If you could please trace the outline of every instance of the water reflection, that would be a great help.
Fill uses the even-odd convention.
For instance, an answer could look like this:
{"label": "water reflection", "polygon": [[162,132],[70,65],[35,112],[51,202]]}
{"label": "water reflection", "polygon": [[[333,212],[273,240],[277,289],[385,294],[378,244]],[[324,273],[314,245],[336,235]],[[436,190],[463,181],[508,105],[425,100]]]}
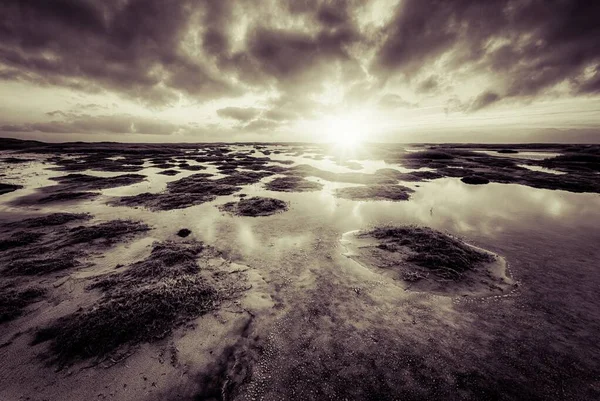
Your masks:
{"label": "water reflection", "polygon": [[555,152],[531,151],[519,151],[519,153],[507,153],[509,154],[498,153],[497,151],[481,150],[474,150],[474,152],[499,157],[506,157],[515,159],[536,160],[542,160],[559,156],[562,154]]}

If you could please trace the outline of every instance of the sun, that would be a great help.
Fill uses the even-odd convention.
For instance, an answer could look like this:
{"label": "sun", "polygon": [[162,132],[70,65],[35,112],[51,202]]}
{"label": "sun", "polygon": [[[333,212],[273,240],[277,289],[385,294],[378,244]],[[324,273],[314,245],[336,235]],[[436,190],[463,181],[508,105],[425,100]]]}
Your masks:
{"label": "sun", "polygon": [[344,148],[355,148],[363,142],[368,136],[370,128],[367,119],[361,115],[340,115],[338,116],[332,116],[323,119],[320,127],[325,136],[325,141],[336,144],[338,146]]}

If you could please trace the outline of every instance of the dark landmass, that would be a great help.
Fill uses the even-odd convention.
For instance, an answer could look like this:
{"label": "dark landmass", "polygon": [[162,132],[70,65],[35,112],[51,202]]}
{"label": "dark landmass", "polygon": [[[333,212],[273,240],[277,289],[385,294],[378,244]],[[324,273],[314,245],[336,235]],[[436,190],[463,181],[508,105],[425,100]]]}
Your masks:
{"label": "dark landmass", "polygon": [[[70,227],[72,223],[88,220],[92,217],[85,214],[56,213],[46,216],[33,218],[11,223],[5,226],[10,230],[0,233],[0,264],[3,268],[3,272],[10,276],[20,276],[43,275],[69,269],[80,266],[78,259],[84,258],[90,251],[100,248],[105,248],[149,230],[148,226],[143,223],[125,220],[115,220],[93,225]],[[26,231],[15,231],[24,228],[31,228]]]}
{"label": "dark landmass", "polygon": [[490,182],[487,178],[476,176],[466,176],[462,178],[461,177],[461,181],[467,184],[476,185],[488,184]]}
{"label": "dark landmass", "polygon": [[170,176],[174,176],[181,173],[180,172],[180,171],[169,169],[170,170],[165,170],[158,173],[158,174]]}
{"label": "dark landmass", "polygon": [[103,297],[94,305],[59,319],[48,327],[38,330],[33,343],[51,341],[49,349],[54,362],[62,365],[92,357],[103,357],[126,345],[132,346],[145,342],[154,342],[167,336],[176,328],[186,322],[217,308],[223,299],[235,295],[234,287],[229,287],[225,292],[221,283],[214,279],[208,266],[198,264],[199,254],[209,252],[200,242],[176,243],[156,243],[149,257],[127,267],[121,273],[114,273],[95,282],[88,288],[103,290]]}
{"label": "dark landmass", "polygon": [[404,289],[422,292],[428,292],[452,296],[484,296],[505,293],[513,288],[513,281],[506,276],[506,261],[488,252],[474,247],[446,234],[425,227],[407,226],[398,227],[381,227],[351,235],[348,245],[351,251],[350,257],[367,267],[385,276],[403,283]]}
{"label": "dark landmass", "polygon": [[18,189],[22,188],[22,186],[13,184],[0,183],[0,195],[18,190]]}
{"label": "dark landmass", "polygon": [[405,201],[410,199],[410,194],[414,192],[414,189],[399,185],[368,185],[366,186],[361,186],[340,188],[335,191],[335,196],[342,198],[359,201],[366,200],[376,201],[378,200],[401,201]]}
{"label": "dark landmass", "polygon": [[287,176],[285,177],[280,177],[276,178],[269,182],[265,184],[265,188],[272,191],[285,192],[301,192],[318,191],[322,189],[323,185],[319,183],[312,181],[307,180],[301,177],[291,176]]}
{"label": "dark landmass", "polygon": [[243,199],[237,202],[230,202],[220,206],[220,210],[239,216],[250,216],[254,217],[261,216],[267,216],[288,210],[288,206],[286,202],[278,199],[262,197],[250,197],[252,198]]}
{"label": "dark landmass", "polygon": [[403,247],[411,251],[406,260],[430,271],[438,277],[456,280],[460,278],[462,274],[477,267],[481,263],[493,261],[493,257],[486,253],[480,252],[445,234],[428,228],[411,226],[391,227],[378,228],[361,234],[358,236],[370,236],[380,241],[377,248],[390,252],[400,252]]}
{"label": "dark landmass", "polygon": [[190,230],[186,228],[182,228],[184,229],[180,229],[177,233],[178,236],[183,238],[187,237],[191,234],[191,230]]}
{"label": "dark landmass", "polygon": [[77,201],[90,200],[98,197],[101,193],[93,192],[87,192],[70,191],[66,192],[60,192],[52,193],[48,195],[40,197],[34,197],[33,200],[29,198],[22,198],[16,201],[15,203],[33,204],[38,203],[43,204],[59,202],[66,202]]}
{"label": "dark landmass", "polygon": [[24,309],[31,304],[40,301],[44,296],[46,291],[42,288],[38,287],[31,287],[24,289],[16,289],[5,286],[0,289],[0,324],[14,319],[20,316],[24,313]]}
{"label": "dark landmass", "polygon": [[47,191],[60,192],[77,191],[83,191],[98,190],[123,186],[127,186],[145,181],[146,176],[138,174],[127,174],[111,177],[101,177],[82,174],[70,174],[53,178],[53,180],[59,182],[60,185],[44,189]]}
{"label": "dark landmass", "polygon": [[35,228],[61,225],[76,221],[84,221],[93,218],[89,213],[81,213],[77,214],[73,213],[54,213],[48,215],[32,218],[8,224],[8,226],[12,227]]}

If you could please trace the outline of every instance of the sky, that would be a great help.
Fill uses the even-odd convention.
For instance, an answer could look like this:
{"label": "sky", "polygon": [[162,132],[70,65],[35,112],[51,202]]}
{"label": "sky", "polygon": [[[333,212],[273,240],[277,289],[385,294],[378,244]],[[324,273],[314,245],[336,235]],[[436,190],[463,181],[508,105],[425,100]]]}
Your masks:
{"label": "sky", "polygon": [[237,0],[0,0],[0,136],[49,141],[204,142],[221,141],[520,142],[600,142],[600,1],[596,0]]}

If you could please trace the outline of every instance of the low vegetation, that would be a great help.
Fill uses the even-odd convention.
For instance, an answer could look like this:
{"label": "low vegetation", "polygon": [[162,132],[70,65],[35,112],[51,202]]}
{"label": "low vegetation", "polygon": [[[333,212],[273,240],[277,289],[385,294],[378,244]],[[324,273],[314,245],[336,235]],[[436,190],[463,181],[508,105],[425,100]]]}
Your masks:
{"label": "low vegetation", "polygon": [[16,289],[8,287],[0,288],[0,323],[8,322],[22,315],[27,306],[42,299],[46,292],[43,288],[37,287],[32,287],[24,289]]}
{"label": "low vegetation", "polygon": [[207,274],[208,267],[198,265],[198,259],[203,252],[212,252],[198,242],[180,243],[166,242],[155,244],[149,257],[125,268],[120,272],[102,278],[91,285],[89,289],[99,289],[103,291],[103,297],[94,305],[59,319],[49,326],[41,329],[35,335],[34,343],[51,341],[49,349],[54,361],[60,364],[68,364],[77,360],[93,357],[103,357],[123,346],[132,346],[145,342],[152,342],[165,337],[182,324],[216,308],[223,299],[232,296],[231,286],[227,292]]}
{"label": "low vegetation", "polygon": [[301,177],[291,176],[287,176],[285,177],[279,177],[274,179],[266,184],[265,183],[265,188],[272,191],[285,192],[299,192],[318,191],[322,189],[323,185],[319,183],[312,181],[307,180]]}
{"label": "low vegetation", "polygon": [[406,226],[399,227],[381,227],[359,234],[364,237],[368,236],[379,240],[378,248],[388,252],[408,252],[406,261],[424,268],[436,276],[447,279],[458,279],[464,273],[476,267],[482,263],[494,261],[494,257],[490,254],[479,251],[448,235],[426,227]]}
{"label": "low vegetation", "polygon": [[252,198],[243,199],[237,202],[230,202],[220,206],[220,210],[239,216],[250,216],[254,217],[259,216],[267,216],[288,210],[288,206],[286,202],[278,199],[263,197],[250,197]]}
{"label": "low vegetation", "polygon": [[359,201],[366,200],[374,200],[405,201],[410,199],[410,194],[415,191],[410,188],[399,185],[369,185],[367,186],[361,186],[341,188],[335,191],[335,196],[342,198]]}

